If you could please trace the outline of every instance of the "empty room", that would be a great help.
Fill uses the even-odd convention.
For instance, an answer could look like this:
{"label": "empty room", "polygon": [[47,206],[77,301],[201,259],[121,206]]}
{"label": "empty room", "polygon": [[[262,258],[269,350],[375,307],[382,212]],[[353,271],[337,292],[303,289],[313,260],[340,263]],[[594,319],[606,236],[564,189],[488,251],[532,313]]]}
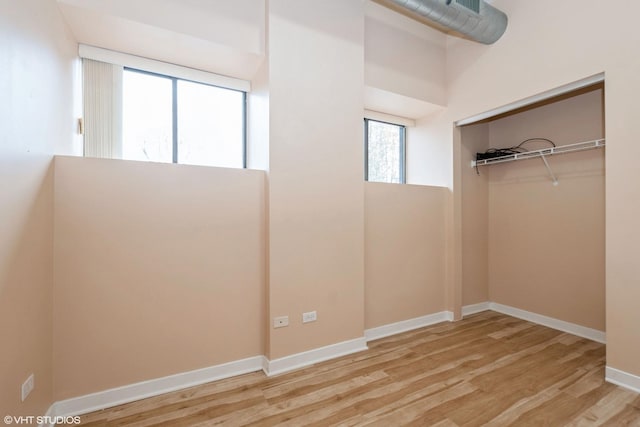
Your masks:
{"label": "empty room", "polygon": [[640,168],[632,162],[640,150],[636,100],[640,95],[640,34],[634,30],[640,9],[638,2],[477,0],[0,0],[0,379],[0,414],[5,425],[170,426],[242,425],[277,426],[493,426],[640,425]]}

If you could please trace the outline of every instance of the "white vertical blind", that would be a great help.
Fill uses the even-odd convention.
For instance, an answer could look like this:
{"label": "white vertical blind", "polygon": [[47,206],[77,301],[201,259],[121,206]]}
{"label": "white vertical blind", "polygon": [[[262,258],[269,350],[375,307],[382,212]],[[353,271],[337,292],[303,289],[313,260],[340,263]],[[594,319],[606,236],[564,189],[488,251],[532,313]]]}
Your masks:
{"label": "white vertical blind", "polygon": [[84,123],[84,153],[85,157],[122,158],[122,82],[123,70],[122,66],[87,59],[83,59]]}

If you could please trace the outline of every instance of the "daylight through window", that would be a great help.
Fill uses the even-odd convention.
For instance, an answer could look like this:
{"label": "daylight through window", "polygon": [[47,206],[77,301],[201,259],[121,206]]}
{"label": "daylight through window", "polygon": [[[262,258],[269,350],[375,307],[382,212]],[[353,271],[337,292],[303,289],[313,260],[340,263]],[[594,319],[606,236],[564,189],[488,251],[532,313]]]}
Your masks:
{"label": "daylight through window", "polygon": [[405,128],[404,126],[367,119],[365,119],[365,180],[375,182],[398,183],[405,183]]}
{"label": "daylight through window", "polygon": [[123,128],[122,151],[123,159],[240,168],[245,167],[245,106],[246,94],[243,92],[125,68],[123,75]]}

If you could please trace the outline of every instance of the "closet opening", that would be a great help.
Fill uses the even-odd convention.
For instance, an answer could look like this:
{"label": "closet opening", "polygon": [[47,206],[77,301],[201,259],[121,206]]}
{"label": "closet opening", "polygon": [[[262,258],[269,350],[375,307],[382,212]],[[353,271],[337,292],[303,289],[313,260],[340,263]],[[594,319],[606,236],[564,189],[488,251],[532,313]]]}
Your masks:
{"label": "closet opening", "polygon": [[577,334],[604,342],[605,315],[605,112],[603,75],[577,82],[570,90],[549,91],[547,96],[514,104],[511,110],[499,110],[459,122],[461,148],[456,167],[460,170],[462,252],[461,273],[463,313],[465,307],[485,303],[549,318],[576,327]]}

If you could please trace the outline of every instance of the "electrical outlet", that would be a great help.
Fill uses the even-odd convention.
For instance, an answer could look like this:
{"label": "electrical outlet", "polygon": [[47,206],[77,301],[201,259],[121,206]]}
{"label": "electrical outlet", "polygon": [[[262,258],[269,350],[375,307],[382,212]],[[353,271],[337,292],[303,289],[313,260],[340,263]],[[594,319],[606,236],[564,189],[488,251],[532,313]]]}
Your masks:
{"label": "electrical outlet", "polygon": [[34,374],[31,374],[27,379],[22,385],[21,390],[21,398],[23,402],[34,388]]}
{"label": "electrical outlet", "polygon": [[279,317],[275,317],[274,319],[274,323],[273,327],[275,328],[279,328],[288,326],[289,324],[289,320],[288,316],[281,316]]}
{"label": "electrical outlet", "polygon": [[302,318],[303,323],[313,322],[317,320],[317,312],[315,311],[310,311],[312,312],[307,312],[303,313]]}

